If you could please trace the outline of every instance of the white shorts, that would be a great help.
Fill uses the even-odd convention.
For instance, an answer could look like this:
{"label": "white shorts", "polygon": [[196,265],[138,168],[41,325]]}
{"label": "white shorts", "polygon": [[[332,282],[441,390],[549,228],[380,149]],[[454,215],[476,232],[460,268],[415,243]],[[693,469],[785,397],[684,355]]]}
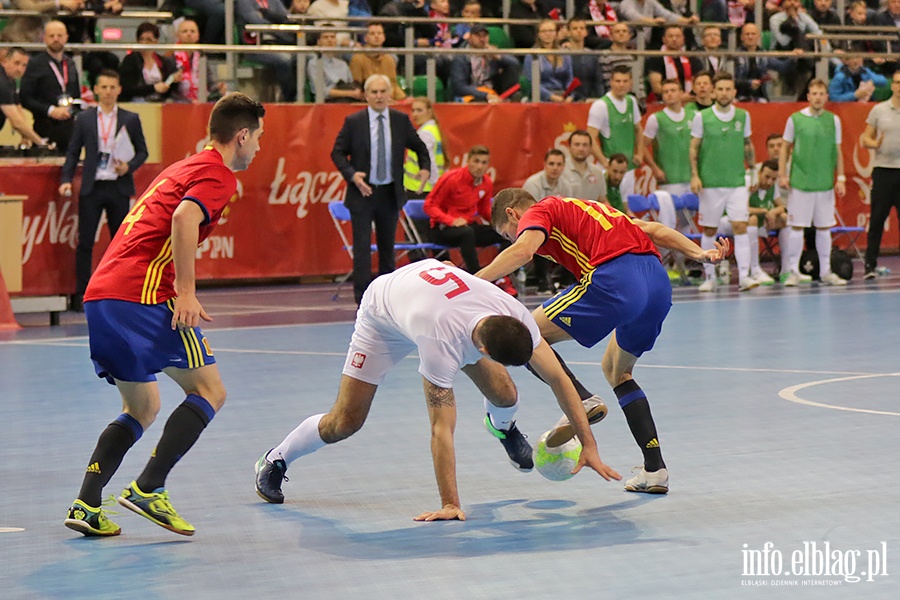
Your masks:
{"label": "white shorts", "polygon": [[788,205],[788,225],[795,227],[808,227],[812,225],[823,228],[832,227],[836,224],[834,213],[835,209],[835,202],[834,189],[826,191],[810,192],[795,190],[791,190]]}
{"label": "white shorts", "polygon": [[343,374],[358,380],[375,385],[380,385],[392,367],[416,349],[416,345],[404,336],[400,335],[388,318],[380,315],[369,306],[364,295],[363,302],[358,312],[356,321],[344,367]]}
{"label": "white shorts", "polygon": [[705,188],[701,190],[699,206],[698,223],[701,227],[710,227],[717,228],[723,213],[733,222],[746,222],[749,217],[749,194],[746,187],[738,187],[734,188]]}
{"label": "white shorts", "polygon": [[658,185],[658,189],[665,191],[673,195],[678,195],[680,196],[691,192],[690,183],[677,183],[673,184],[664,184]]}
{"label": "white shorts", "polygon": [[[729,237],[733,236],[733,228],[730,220],[726,217],[722,217],[717,230],[717,235]],[[758,238],[764,238],[768,237],[768,232],[765,227],[758,228]]]}
{"label": "white shorts", "polygon": [[635,193],[636,183],[636,169],[632,169],[626,172],[619,187],[621,198],[627,203],[628,196]]}

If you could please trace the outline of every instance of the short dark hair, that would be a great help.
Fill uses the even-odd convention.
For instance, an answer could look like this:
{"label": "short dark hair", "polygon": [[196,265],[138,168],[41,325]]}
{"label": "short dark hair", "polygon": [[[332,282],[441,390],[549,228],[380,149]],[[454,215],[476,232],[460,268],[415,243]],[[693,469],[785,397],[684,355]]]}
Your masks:
{"label": "short dark hair", "polygon": [[578,136],[584,136],[588,137],[589,145],[592,145],[592,138],[589,132],[580,128],[579,130],[573,131],[570,135],[567,141],[570,146],[573,138],[573,137]]}
{"label": "short dark hair", "polygon": [[680,88],[678,89],[683,89],[681,81],[677,78],[670,78],[663,80],[661,83],[661,87],[667,85],[676,85]]}
{"label": "short dark hair", "polygon": [[3,59],[9,58],[16,54],[22,54],[28,56],[28,52],[23,48],[17,46],[8,48],[7,54]]}
{"label": "short dark hair", "polygon": [[508,188],[499,192],[493,200],[491,219],[491,224],[494,229],[507,221],[507,217],[505,212],[506,208],[526,208],[537,202],[534,196],[522,188]]}
{"label": "short dark hair", "polygon": [[561,156],[565,161],[565,154],[560,150],[555,148],[551,148],[545,153],[544,160],[545,163],[551,156],[557,156],[555,155]]}
{"label": "short dark hair", "polygon": [[618,74],[626,74],[630,76],[633,75],[631,66],[625,65],[617,65],[613,68],[612,73],[613,75]]}
{"label": "short dark hair", "polygon": [[490,150],[484,145],[480,145],[475,145],[470,148],[468,152],[468,156],[476,156],[481,155],[490,156]]}
{"label": "short dark hair", "polygon": [[609,163],[617,162],[618,163],[628,164],[628,158],[622,153],[617,153],[610,156],[608,160]]}
{"label": "short dark hair", "polygon": [[503,365],[514,366],[520,366],[525,364],[531,359],[533,352],[533,339],[531,333],[522,321],[512,316],[495,315],[488,317],[481,322],[481,341],[490,358]]}
{"label": "short dark hair", "polygon": [[136,39],[139,40],[143,34],[148,32],[152,33],[154,37],[158,40],[160,37],[160,31],[157,25],[153,23],[149,22],[143,22],[137,27],[136,34]]}
{"label": "short dark hair", "polygon": [[767,144],[774,139],[780,139],[783,137],[781,133],[772,133],[767,136],[766,140],[766,144]]}
{"label": "short dark hair", "polygon": [[210,139],[223,144],[228,144],[239,130],[246,128],[253,132],[260,126],[259,121],[265,114],[265,110],[262,104],[241,93],[233,92],[226,95],[216,102],[209,117],[208,127]]}
{"label": "short dark hair", "polygon": [[102,69],[97,75],[95,82],[95,85],[97,81],[98,82],[100,77],[114,78],[118,83],[120,80],[120,76],[118,72],[112,69]]}
{"label": "short dark hair", "polygon": [[761,167],[768,168],[773,171],[778,172],[779,168],[779,163],[778,159],[769,159],[762,163]]}
{"label": "short dark hair", "polygon": [[693,76],[693,81],[696,81],[698,78],[705,77],[709,78],[712,83],[714,75],[712,71],[704,70],[697,73]]}
{"label": "short dark hair", "polygon": [[729,81],[734,82],[734,76],[730,73],[726,71],[720,71],[714,76],[713,80],[713,85],[717,84],[720,81]]}

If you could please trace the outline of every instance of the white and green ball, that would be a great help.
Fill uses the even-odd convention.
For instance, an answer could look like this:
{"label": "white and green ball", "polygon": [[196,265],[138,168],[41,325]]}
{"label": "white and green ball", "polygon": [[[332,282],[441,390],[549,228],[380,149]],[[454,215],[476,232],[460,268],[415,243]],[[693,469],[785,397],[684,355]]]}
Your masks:
{"label": "white and green ball", "polygon": [[548,447],[546,441],[551,431],[546,431],[539,439],[533,450],[533,461],[538,472],[544,477],[552,481],[565,481],[573,476],[571,472],[579,460],[582,449],[580,441],[575,437],[558,447]]}

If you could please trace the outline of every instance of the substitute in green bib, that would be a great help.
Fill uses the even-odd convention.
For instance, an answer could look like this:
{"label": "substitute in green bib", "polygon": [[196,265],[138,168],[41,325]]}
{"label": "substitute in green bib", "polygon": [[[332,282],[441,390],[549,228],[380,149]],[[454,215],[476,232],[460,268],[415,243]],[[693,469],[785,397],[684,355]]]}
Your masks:
{"label": "substitute in green bib", "polygon": [[[712,249],[719,222],[723,214],[727,216],[734,233],[734,251],[739,277],[739,291],[745,291],[760,285],[750,274],[750,242],[747,232],[748,210],[748,192],[745,182],[745,168],[755,163],[755,153],[750,139],[751,133],[750,116],[746,111],[732,106],[736,92],[733,76],[723,71],[715,76],[713,86],[715,102],[712,107],[697,112],[692,122],[690,155],[691,171],[691,190],[700,196],[698,223],[703,229],[701,248]],[[715,268],[711,265],[704,265],[705,280],[699,287],[700,292],[710,292],[716,289]]]}
{"label": "substitute in green bib", "polygon": [[683,90],[679,79],[671,78],[662,82],[661,86],[664,109],[649,116],[643,131],[644,160],[651,168],[658,188],[671,194],[681,195],[690,191],[691,168],[689,156],[691,140],[691,125],[696,109],[682,107]]}
{"label": "substitute in green bib", "polygon": [[819,258],[821,282],[827,285],[845,286],[848,282],[832,272],[830,267],[832,243],[831,229],[835,224],[835,190],[842,198],[845,193],[845,179],[841,145],[841,121],[836,115],[824,109],[828,96],[827,84],[821,79],[811,81],[808,90],[809,106],[791,115],[786,124],[779,164],[779,175],[782,188],[789,189],[788,224],[791,228],[788,251],[791,272],[784,282],[784,286],[796,286],[800,280],[799,263],[804,241],[803,229],[812,226],[816,227],[816,248]]}
{"label": "substitute in green bib", "polygon": [[631,66],[619,65],[614,67],[610,82],[610,91],[590,106],[586,129],[592,137],[592,152],[603,168],[608,168],[609,158],[615,154],[624,154],[628,162],[628,173],[622,184],[622,192],[624,197],[634,192],[635,181],[634,170],[641,165],[643,157],[643,140],[640,129],[641,113],[636,98],[628,92],[632,89]]}

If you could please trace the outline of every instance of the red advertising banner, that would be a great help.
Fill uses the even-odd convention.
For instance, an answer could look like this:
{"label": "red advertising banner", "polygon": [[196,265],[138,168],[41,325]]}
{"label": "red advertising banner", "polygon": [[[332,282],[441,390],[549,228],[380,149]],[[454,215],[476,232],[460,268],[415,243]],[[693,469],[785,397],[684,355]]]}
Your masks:
{"label": "red advertising banner", "polygon": [[[346,115],[363,108],[358,105],[268,105],[260,152],[248,171],[238,173],[238,196],[211,237],[198,250],[197,274],[200,279],[252,279],[341,274],[350,270],[350,261],[335,230],[326,205],[344,198],[346,185],[331,161],[331,148]],[[589,104],[515,104],[493,105],[440,104],[435,107],[450,166],[461,166],[471,145],[483,144],[491,148],[491,174],[496,190],[522,184],[527,177],[541,169],[545,151],[554,146],[566,152],[568,134],[586,126]],[[28,193],[23,230],[23,295],[70,293],[74,286],[74,253],[77,224],[76,198],[58,198],[59,167],[41,166],[0,167],[0,186],[8,193]],[[859,141],[871,104],[832,104],[828,107],[842,118],[847,194],[837,205],[847,225],[867,225],[873,152],[863,148]],[[210,105],[167,105],[162,108],[162,159],[165,166],[203,148]],[[804,105],[772,103],[743,106],[750,111],[757,161],[766,159],[765,140],[770,133],[781,133],[789,115]],[[137,172],[136,185],[141,191],[161,169],[163,165],[145,165]],[[647,167],[638,172],[638,191],[649,192],[655,186]],[[883,245],[897,245],[897,232],[887,228]],[[107,244],[103,228],[95,252],[95,261]]]}

